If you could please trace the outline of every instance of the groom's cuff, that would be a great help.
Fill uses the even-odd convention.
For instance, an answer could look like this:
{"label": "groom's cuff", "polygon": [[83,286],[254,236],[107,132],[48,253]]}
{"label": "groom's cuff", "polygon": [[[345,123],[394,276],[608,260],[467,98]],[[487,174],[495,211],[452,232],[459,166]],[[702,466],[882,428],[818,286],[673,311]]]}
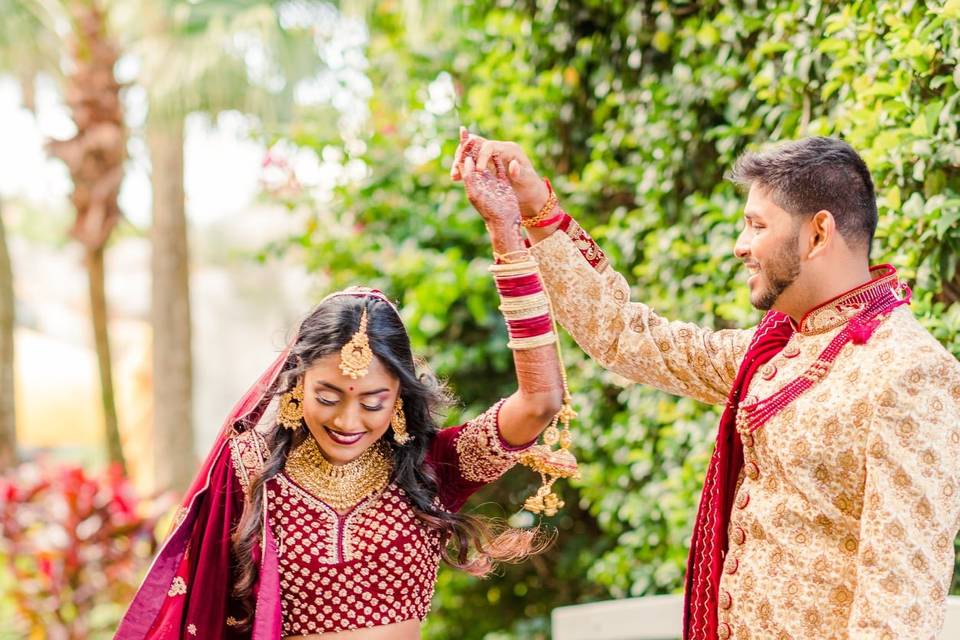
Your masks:
{"label": "groom's cuff", "polygon": [[609,266],[609,261],[605,254],[593,238],[569,215],[565,214],[563,219],[556,231],[546,238],[532,245],[530,249],[540,261],[549,257],[555,259],[562,256],[566,257],[571,254],[570,248],[573,247],[583,260],[586,260],[595,271],[602,274]]}

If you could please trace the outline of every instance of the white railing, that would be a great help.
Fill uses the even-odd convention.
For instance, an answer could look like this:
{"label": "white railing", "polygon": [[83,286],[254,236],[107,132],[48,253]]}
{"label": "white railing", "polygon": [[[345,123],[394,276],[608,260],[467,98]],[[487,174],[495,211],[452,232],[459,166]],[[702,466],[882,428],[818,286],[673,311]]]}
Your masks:
{"label": "white railing", "polygon": [[[682,598],[678,595],[666,595],[624,599],[557,608],[552,611],[552,640],[676,640],[681,636]],[[946,621],[940,637],[944,640],[954,640],[960,637],[960,597],[949,597],[947,605]]]}

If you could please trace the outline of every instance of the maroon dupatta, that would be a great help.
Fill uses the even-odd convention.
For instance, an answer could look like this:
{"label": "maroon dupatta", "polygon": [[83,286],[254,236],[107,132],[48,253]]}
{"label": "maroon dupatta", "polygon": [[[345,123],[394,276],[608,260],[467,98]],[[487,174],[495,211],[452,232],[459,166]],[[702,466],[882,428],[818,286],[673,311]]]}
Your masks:
{"label": "maroon dupatta", "polygon": [[226,624],[228,602],[231,589],[230,541],[233,527],[239,518],[243,502],[242,494],[238,496],[228,441],[232,435],[253,428],[259,422],[271,399],[270,391],[285,368],[290,350],[288,346],[237,403],[226,420],[215,443],[186,495],[171,532],[158,553],[115,634],[115,640],[189,640],[196,637],[206,640],[246,637],[256,640],[280,640],[282,634],[276,545],[269,527],[264,527],[264,545],[261,551],[259,579],[256,589],[256,610],[251,630],[243,634],[233,631]]}

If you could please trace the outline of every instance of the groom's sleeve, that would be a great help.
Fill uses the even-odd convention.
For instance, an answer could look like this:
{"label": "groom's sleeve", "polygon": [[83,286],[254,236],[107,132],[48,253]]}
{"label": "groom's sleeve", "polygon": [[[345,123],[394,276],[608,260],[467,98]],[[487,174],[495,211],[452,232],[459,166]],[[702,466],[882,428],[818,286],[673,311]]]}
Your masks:
{"label": "groom's sleeve", "polygon": [[606,368],[633,381],[651,385],[669,393],[691,397],[712,404],[723,404],[731,388],[738,368],[753,335],[753,330],[709,330],[690,323],[671,322],[659,317],[648,305],[630,301],[630,290],[624,277],[613,269],[600,247],[572,218],[567,215],[558,230],[532,247],[558,320],[585,352]]}

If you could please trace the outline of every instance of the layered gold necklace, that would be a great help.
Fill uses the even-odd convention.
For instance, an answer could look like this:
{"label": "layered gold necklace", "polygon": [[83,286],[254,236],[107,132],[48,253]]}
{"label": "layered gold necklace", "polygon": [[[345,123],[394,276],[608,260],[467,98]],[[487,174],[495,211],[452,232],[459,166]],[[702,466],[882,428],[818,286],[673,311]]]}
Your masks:
{"label": "layered gold necklace", "polygon": [[314,496],[338,511],[346,510],[368,497],[383,490],[389,482],[393,466],[393,458],[389,443],[380,440],[372,445],[355,460],[343,465],[332,465],[323,455],[314,437],[310,435],[290,453],[285,464],[285,472],[295,482]]}

